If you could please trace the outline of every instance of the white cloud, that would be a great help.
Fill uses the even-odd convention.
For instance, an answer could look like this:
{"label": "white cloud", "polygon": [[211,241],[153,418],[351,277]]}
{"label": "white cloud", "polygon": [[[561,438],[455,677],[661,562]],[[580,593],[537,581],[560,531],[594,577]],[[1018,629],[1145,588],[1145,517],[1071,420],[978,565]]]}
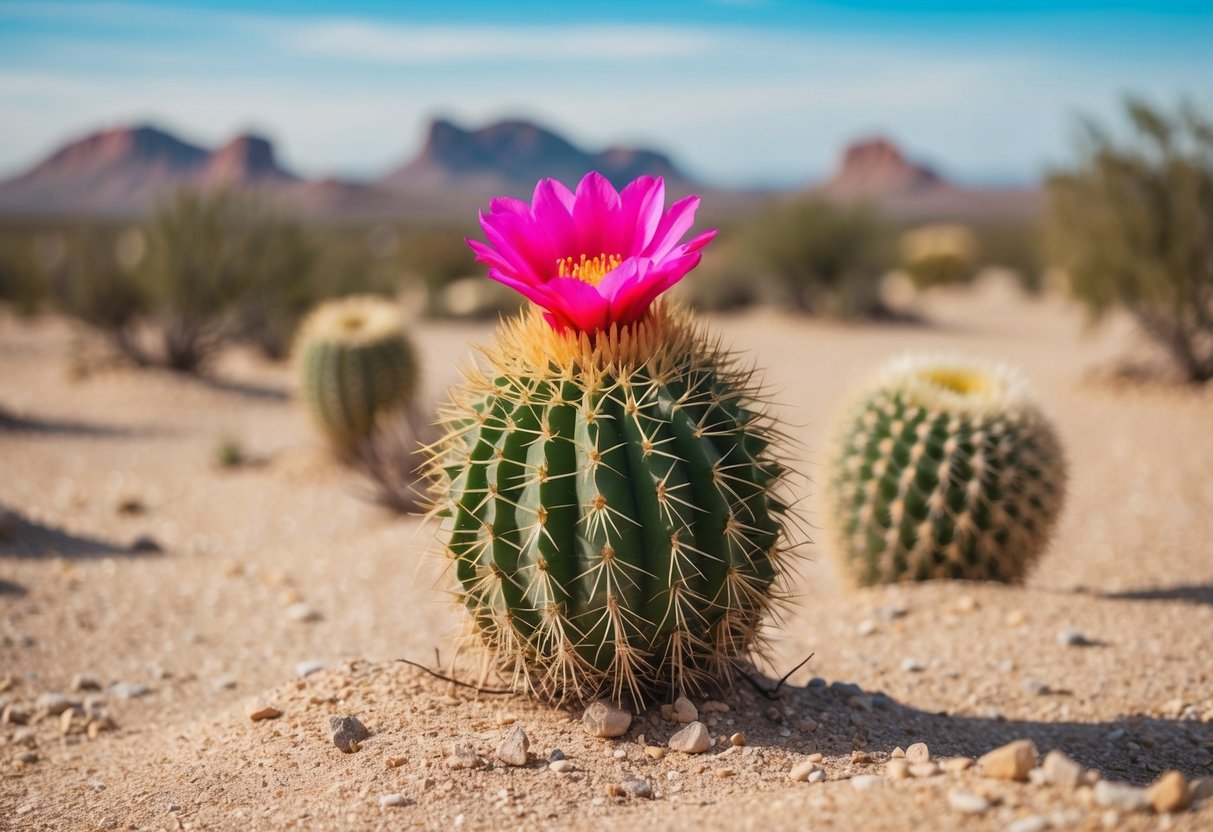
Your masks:
{"label": "white cloud", "polygon": [[407,65],[437,65],[461,62],[519,61],[537,63],[572,61],[587,63],[605,63],[641,59],[666,59],[698,54],[721,43],[718,35],[709,32],[658,26],[469,26],[422,24],[401,25],[346,19],[319,19],[300,23],[275,21],[266,33],[283,48],[306,54],[355,61]]}

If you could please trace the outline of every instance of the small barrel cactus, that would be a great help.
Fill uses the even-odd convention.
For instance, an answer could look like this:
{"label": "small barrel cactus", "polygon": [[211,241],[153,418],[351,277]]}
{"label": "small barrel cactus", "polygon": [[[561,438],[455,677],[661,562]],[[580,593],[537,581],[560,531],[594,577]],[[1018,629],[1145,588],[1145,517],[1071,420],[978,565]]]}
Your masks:
{"label": "small barrel cactus", "polygon": [[1062,450],[1052,427],[1031,399],[1022,377],[1005,366],[963,358],[906,356],[893,361],[846,413],[840,425],[826,496],[834,547],[849,574],[861,585],[940,578],[1019,581],[1045,546],[1062,505],[1067,477]]}
{"label": "small barrel cactus", "polygon": [[582,700],[601,695],[643,703],[650,696],[699,692],[726,683],[755,641],[762,618],[775,597],[785,539],[784,468],[771,456],[778,432],[762,411],[748,372],[704,334],[687,313],[652,300],[695,265],[709,234],[677,247],[690,219],[677,205],[662,217],[662,181],[643,178],[617,194],[603,178],[591,173],[574,195],[550,179],[539,184],[534,207],[494,204],[495,211],[481,219],[491,240],[521,215],[535,232],[527,241],[540,252],[554,241],[620,254],[575,260],[557,255],[519,262],[478,247],[494,279],[517,282],[544,305],[506,323],[442,415],[449,433],[432,448],[436,515],[443,517],[457,593],[469,611],[474,632],[515,686],[554,700]]}
{"label": "small barrel cactus", "polygon": [[408,404],[417,393],[419,370],[414,348],[404,331],[399,309],[393,302],[375,296],[352,296],[324,303],[311,313],[301,326],[295,350],[300,389],[315,423],[336,451],[343,456],[355,452],[361,442],[370,438],[384,416]]}

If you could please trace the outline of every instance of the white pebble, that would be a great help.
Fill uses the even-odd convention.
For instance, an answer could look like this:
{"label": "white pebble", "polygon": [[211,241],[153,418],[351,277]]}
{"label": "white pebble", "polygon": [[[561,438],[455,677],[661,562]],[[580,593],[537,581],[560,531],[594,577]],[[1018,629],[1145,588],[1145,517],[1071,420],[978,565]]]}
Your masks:
{"label": "white pebble", "polygon": [[953,790],[948,793],[948,804],[955,810],[967,814],[984,814],[990,807],[989,801],[982,797],[967,791],[959,790]]}

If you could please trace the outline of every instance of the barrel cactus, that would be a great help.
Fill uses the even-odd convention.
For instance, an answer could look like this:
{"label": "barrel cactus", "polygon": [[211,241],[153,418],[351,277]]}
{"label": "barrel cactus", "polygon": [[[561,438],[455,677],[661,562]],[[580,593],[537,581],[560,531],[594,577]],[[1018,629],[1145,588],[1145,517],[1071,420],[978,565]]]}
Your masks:
{"label": "barrel cactus", "polygon": [[905,356],[892,362],[855,400],[841,421],[827,489],[828,514],[835,548],[846,570],[859,585],[941,578],[1006,581],[1020,581],[1047,543],[1063,501],[1067,474],[1061,446],[1050,424],[1034,402],[1021,375],[1006,366],[966,358]]}
{"label": "barrel cactus", "polygon": [[402,319],[397,305],[387,299],[371,296],[351,296],[324,303],[311,313],[301,327],[295,350],[300,390],[316,425],[339,455],[350,455],[371,436],[385,416],[407,406],[416,394],[419,374],[415,351],[403,328]]}
{"label": "barrel cactus", "polygon": [[690,197],[663,213],[663,182],[645,176],[618,193],[600,175],[590,173],[573,193],[552,179],[539,183],[532,204],[499,199],[481,221],[492,246],[472,242],[491,277],[524,293],[537,305],[503,324],[442,415],[447,435],[431,449],[435,515],[440,516],[456,594],[470,613],[471,630],[512,685],[553,700],[582,700],[602,695],[639,704],[654,696],[696,693],[727,682],[755,645],[762,618],[777,595],[786,540],[785,468],[773,457],[779,434],[764,410],[749,373],[686,313],[655,298],[696,265],[713,231],[680,245],[699,200]]}

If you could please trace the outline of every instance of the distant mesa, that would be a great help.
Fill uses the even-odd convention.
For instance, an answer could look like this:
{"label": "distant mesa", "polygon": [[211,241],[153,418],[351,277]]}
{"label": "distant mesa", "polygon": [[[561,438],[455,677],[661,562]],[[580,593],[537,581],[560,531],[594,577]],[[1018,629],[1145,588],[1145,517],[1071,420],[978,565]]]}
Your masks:
{"label": "distant mesa", "polygon": [[278,165],[272,144],[264,138],[243,133],[218,150],[210,154],[202,178],[209,184],[253,185],[258,184],[295,182],[298,178]]}
{"label": "distant mesa", "polygon": [[619,187],[641,174],[663,175],[677,192],[691,184],[665,155],[646,148],[613,147],[594,154],[581,149],[556,133],[524,120],[508,120],[470,131],[443,119],[429,125],[424,146],[412,160],[377,180],[366,182],[332,178],[304,181],[278,163],[272,144],[260,136],[242,134],[215,150],[193,145],[149,124],[105,130],[66,144],[24,173],[0,183],[0,212],[37,214],[142,215],[171,190],[182,185],[253,187],[284,195],[301,213],[322,216],[407,216],[427,209],[466,213],[492,194],[528,192],[539,178],[554,177],[573,184],[588,171],[598,169]]}
{"label": "distant mesa", "polygon": [[868,196],[876,197],[928,190],[947,186],[944,181],[932,168],[911,162],[894,142],[885,137],[871,137],[851,144],[845,150],[838,168],[822,187],[829,194],[841,197]]}
{"label": "distant mesa", "polygon": [[505,120],[474,130],[465,129],[447,120],[439,119],[431,122],[423,147],[414,158],[387,174],[380,182],[386,187],[425,190],[450,187],[481,190],[497,187],[512,191],[524,186],[531,187],[541,178],[552,177],[571,185],[591,170],[598,170],[619,187],[641,174],[660,175],[673,182],[688,181],[666,155],[647,149],[614,147],[597,153],[586,152],[556,133],[527,121]]}
{"label": "distant mesa", "polygon": [[975,188],[952,183],[928,166],[913,161],[890,139],[883,137],[869,137],[846,146],[834,174],[812,190],[830,199],[846,202],[856,201],[870,203],[889,216],[907,220],[944,219],[962,219],[968,221],[1019,219],[1033,216],[1042,209],[1042,197],[1039,188]]}
{"label": "distant mesa", "polygon": [[0,209],[6,212],[116,214],[141,213],[174,188],[185,185],[277,186],[297,182],[298,178],[278,165],[271,143],[255,135],[240,135],[214,152],[185,141],[153,126],[142,125],[95,132],[61,147],[25,173],[0,183]]}

